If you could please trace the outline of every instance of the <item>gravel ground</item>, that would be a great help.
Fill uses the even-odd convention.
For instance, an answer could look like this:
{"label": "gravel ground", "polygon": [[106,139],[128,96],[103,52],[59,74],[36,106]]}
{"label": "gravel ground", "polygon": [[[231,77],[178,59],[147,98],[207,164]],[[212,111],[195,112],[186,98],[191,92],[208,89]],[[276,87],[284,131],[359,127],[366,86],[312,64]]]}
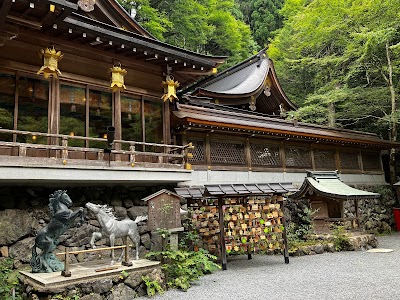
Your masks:
{"label": "gravel ground", "polygon": [[395,233],[389,236],[379,237],[379,248],[389,248],[395,251],[390,253],[368,253],[364,251],[331,253],[298,257],[290,257],[290,263],[285,265],[283,256],[260,256],[254,255],[252,260],[247,260],[247,256],[228,258],[227,271],[217,271],[213,274],[204,276],[186,292],[175,290],[169,290],[164,295],[154,297],[155,300],[177,300],[181,299],[198,300],[212,300],[259,299],[308,300],[312,299],[319,300],[347,300],[351,299],[378,300],[400,299],[400,233]]}

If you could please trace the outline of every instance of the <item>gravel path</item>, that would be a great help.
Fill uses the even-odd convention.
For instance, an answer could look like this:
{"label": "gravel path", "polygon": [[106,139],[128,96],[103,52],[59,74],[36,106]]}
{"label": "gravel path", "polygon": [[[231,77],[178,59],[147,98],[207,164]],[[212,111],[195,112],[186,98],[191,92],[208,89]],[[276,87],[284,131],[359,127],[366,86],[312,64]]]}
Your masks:
{"label": "gravel path", "polygon": [[211,300],[215,299],[222,300],[262,299],[303,300],[342,300],[356,299],[369,300],[379,300],[400,299],[400,233],[395,233],[389,236],[379,237],[379,248],[389,248],[395,251],[390,253],[368,253],[364,251],[331,253],[299,257],[290,257],[290,264],[284,264],[284,256],[260,256],[254,255],[252,260],[247,260],[247,256],[229,258],[226,271],[217,271],[213,274],[204,276],[186,292],[175,290],[169,290],[162,296],[153,297],[157,300]]}

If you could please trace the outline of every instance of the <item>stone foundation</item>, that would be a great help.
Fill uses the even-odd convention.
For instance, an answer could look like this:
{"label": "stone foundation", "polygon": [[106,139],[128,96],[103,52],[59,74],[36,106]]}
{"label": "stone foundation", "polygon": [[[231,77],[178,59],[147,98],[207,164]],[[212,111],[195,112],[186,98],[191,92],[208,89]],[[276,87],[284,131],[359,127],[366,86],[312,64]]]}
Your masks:
{"label": "stone foundation", "polygon": [[[291,256],[297,256],[310,255],[321,254],[327,252],[335,252],[334,236],[329,234],[322,234],[310,237],[316,242],[312,245],[303,246],[299,247],[296,251],[290,253]],[[368,234],[360,232],[355,233],[348,233],[349,245],[341,251],[365,251],[374,248],[378,247],[378,242],[376,236],[372,234]]]}

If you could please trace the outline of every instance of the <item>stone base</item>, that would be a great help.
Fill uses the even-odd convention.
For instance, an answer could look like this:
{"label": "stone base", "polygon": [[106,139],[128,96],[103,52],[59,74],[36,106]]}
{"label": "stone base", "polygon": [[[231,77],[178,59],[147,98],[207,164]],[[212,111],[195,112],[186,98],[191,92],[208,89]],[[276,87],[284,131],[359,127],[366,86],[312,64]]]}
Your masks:
{"label": "stone base", "polygon": [[150,271],[161,263],[157,261],[151,261],[146,259],[132,260],[132,266],[124,266],[120,263],[117,263],[111,266],[106,261],[96,261],[73,264],[70,265],[71,277],[62,277],[61,272],[45,273],[34,273],[23,271],[19,272],[24,276],[24,284],[29,285],[36,291],[40,293],[57,293],[65,288],[69,286],[76,286],[81,283],[99,281],[117,276],[121,276],[121,272],[124,271],[128,273],[145,269],[150,269]]}

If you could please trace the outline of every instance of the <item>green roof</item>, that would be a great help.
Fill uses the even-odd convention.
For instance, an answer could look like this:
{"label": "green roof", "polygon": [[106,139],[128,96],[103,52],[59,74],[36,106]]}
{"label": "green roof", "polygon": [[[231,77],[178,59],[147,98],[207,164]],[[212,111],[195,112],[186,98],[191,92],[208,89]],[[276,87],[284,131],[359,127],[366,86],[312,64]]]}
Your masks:
{"label": "green roof", "polygon": [[344,200],[359,199],[368,199],[379,198],[381,194],[361,190],[351,187],[344,183],[339,177],[336,171],[323,171],[319,172],[315,171],[308,171],[307,176],[298,192],[290,196],[290,198],[295,199],[305,198],[309,195],[315,194],[329,198],[336,199]]}

